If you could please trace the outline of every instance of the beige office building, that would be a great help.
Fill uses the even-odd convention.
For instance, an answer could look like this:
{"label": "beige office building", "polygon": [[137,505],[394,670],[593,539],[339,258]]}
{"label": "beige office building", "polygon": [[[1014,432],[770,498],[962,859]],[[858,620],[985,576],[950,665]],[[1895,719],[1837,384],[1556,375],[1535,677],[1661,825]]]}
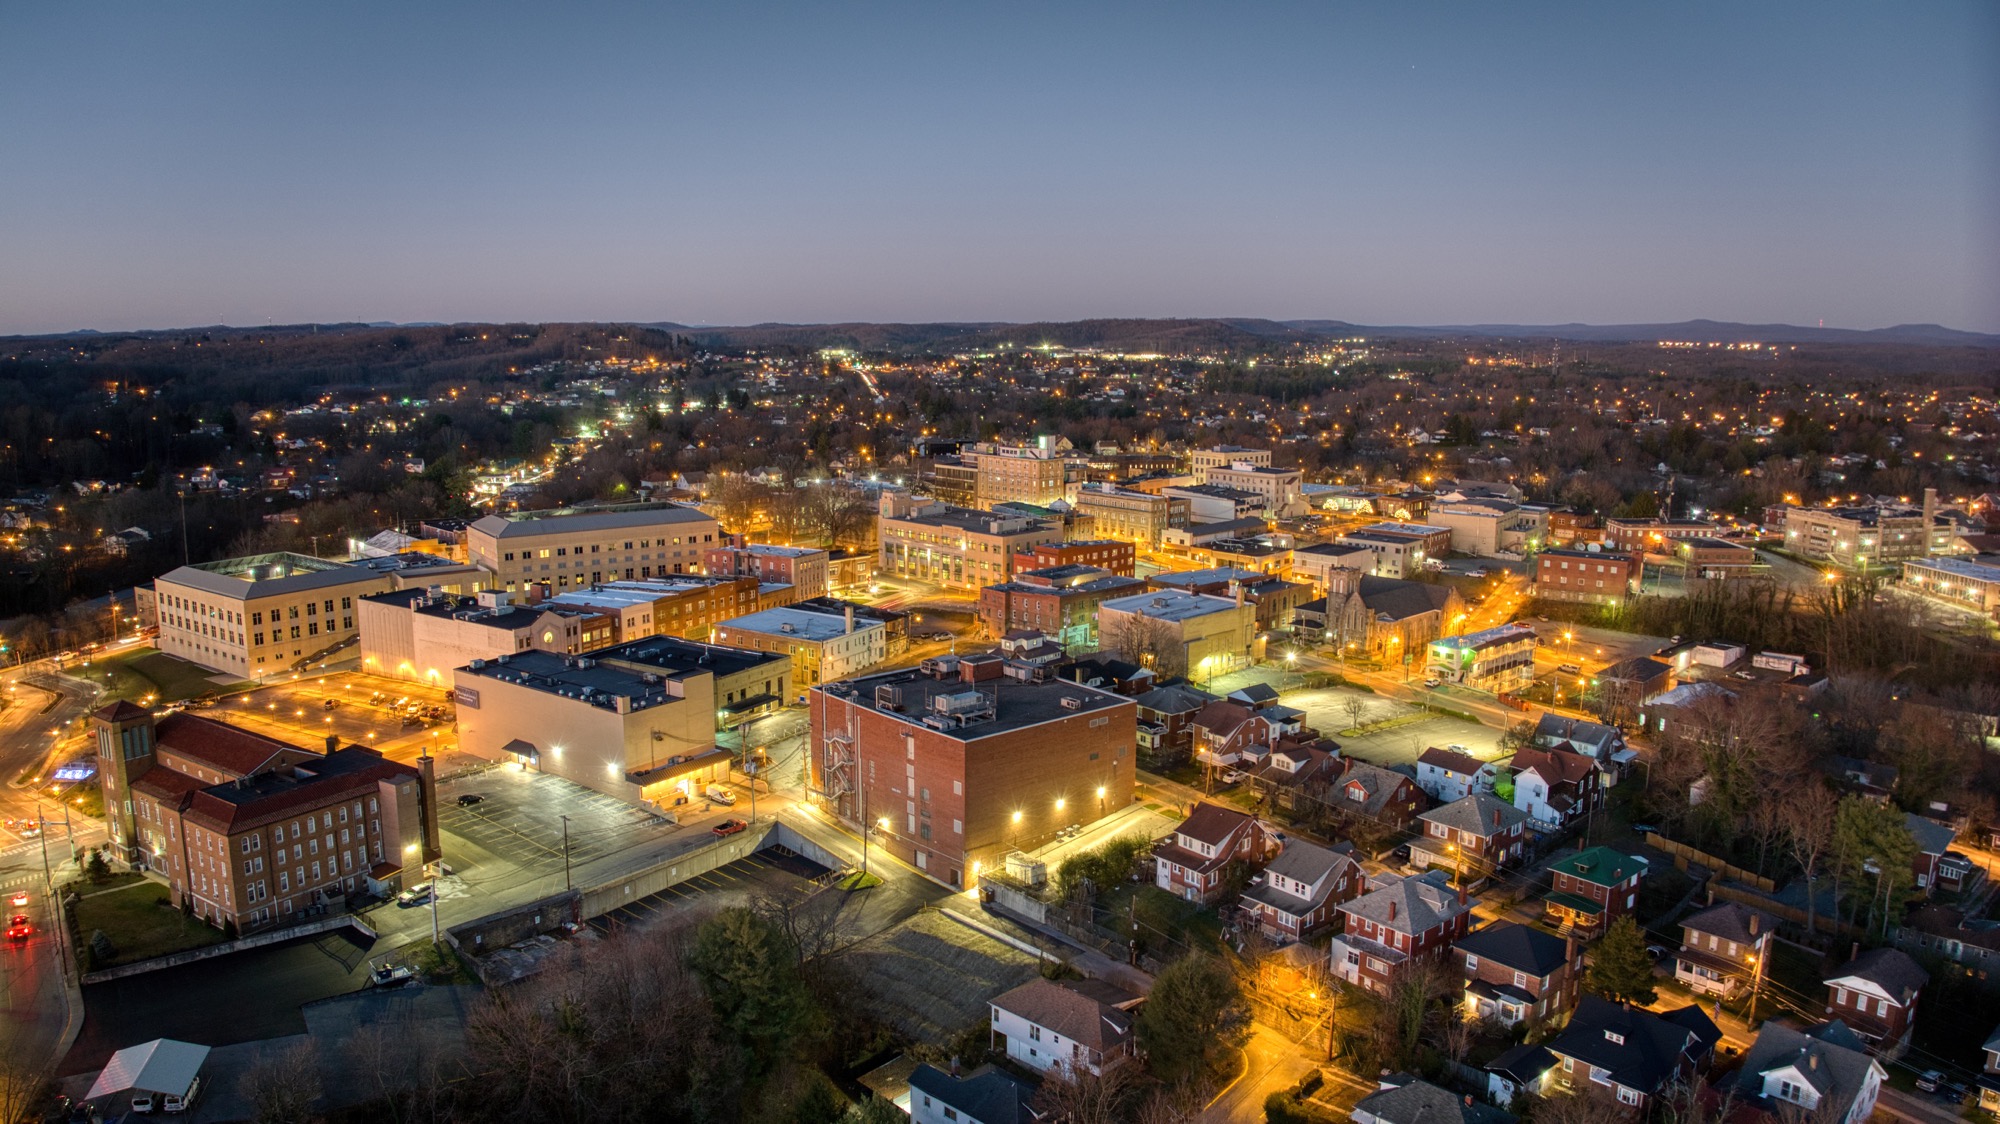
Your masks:
{"label": "beige office building", "polygon": [[703,572],[704,553],[724,539],[717,520],[698,509],[674,503],[646,503],[583,511],[564,511],[510,516],[490,515],[473,522],[465,534],[469,560],[494,574],[494,587],[510,592],[524,592],[532,584],[545,583],[556,593],[615,580],[640,579]]}
{"label": "beige office building", "polygon": [[1132,543],[1144,548],[1158,549],[1167,530],[1187,527],[1189,520],[1189,504],[1185,498],[1118,488],[1106,483],[1081,487],[1074,502],[1077,513],[1092,517],[1097,535]]}
{"label": "beige office building", "polygon": [[517,603],[505,592],[488,590],[470,598],[421,588],[380,593],[360,598],[356,605],[361,669],[375,675],[446,688],[454,686],[454,669],[475,661],[531,650],[571,655],[614,642],[611,618],[599,613]]}
{"label": "beige office building", "polygon": [[467,593],[482,587],[485,572],[432,555],[411,553],[339,563],[292,553],[273,553],[179,567],[154,581],[160,650],[219,672],[248,679],[288,673],[327,660],[346,660],[358,636],[355,603],[361,597],[391,589],[432,585]]}
{"label": "beige office building", "polygon": [[1011,579],[1016,552],[1028,552],[1035,545],[1063,541],[1062,529],[1036,518],[974,511],[933,502],[917,502],[905,493],[883,492],[878,521],[881,572],[956,589],[975,590]]}
{"label": "beige office building", "polygon": [[1302,472],[1295,469],[1283,469],[1243,462],[1208,469],[1206,484],[1252,493],[1263,499],[1265,517],[1275,519],[1300,517],[1307,513],[1307,506],[1302,496]]}
{"label": "beige office building", "polygon": [[1190,455],[1191,474],[1196,485],[1209,483],[1209,475],[1213,470],[1239,464],[1253,466],[1269,467],[1272,463],[1272,454],[1270,450],[1227,445],[1192,451]]}
{"label": "beige office building", "polygon": [[1098,608],[1099,644],[1121,652],[1129,660],[1154,669],[1164,678],[1181,673],[1198,682],[1248,666],[1256,627],[1255,608],[1244,600],[1163,590],[1102,601]]}
{"label": "beige office building", "polygon": [[1045,438],[1034,446],[1018,446],[983,443],[969,446],[961,452],[961,460],[976,471],[975,506],[989,509],[996,503],[1016,502],[1045,507],[1056,501],[1069,498],[1065,460],[1052,440]]}
{"label": "beige office building", "polygon": [[883,621],[857,616],[851,606],[841,614],[794,607],[777,607],[722,622],[713,629],[715,642],[740,649],[788,655],[792,663],[792,681],[800,691],[872,670],[886,659],[888,630]]}

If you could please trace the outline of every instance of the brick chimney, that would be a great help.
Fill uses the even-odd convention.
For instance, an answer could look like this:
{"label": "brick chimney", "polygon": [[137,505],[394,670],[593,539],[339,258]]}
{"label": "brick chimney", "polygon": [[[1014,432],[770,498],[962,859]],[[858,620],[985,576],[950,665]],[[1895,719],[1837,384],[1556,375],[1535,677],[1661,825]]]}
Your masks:
{"label": "brick chimney", "polygon": [[1388,920],[1391,922],[1395,921],[1397,914],[1397,904],[1394,900],[1390,900],[1388,904]]}

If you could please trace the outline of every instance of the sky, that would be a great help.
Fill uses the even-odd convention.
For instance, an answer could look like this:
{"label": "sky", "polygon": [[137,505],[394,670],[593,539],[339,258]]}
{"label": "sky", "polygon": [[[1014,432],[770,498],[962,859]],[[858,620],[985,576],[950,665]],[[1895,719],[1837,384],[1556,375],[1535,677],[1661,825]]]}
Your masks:
{"label": "sky", "polygon": [[1901,3],[1156,3],[520,4],[0,4],[0,333],[349,321],[665,321],[700,324],[1242,316],[1397,324],[1665,322],[1697,317],[1865,328],[1921,322],[2000,332],[2000,6],[1984,0]]}

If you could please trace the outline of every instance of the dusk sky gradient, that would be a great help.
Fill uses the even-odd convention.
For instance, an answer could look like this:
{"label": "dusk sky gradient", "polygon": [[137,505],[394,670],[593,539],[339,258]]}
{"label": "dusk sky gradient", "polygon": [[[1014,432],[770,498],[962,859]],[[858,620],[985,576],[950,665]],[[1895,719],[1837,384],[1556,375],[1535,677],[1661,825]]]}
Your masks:
{"label": "dusk sky gradient", "polygon": [[669,320],[690,323],[1071,319],[1105,316],[1332,318],[1371,324],[1645,322],[1700,318],[1871,328],[1912,321],[2000,332],[2000,6],[1990,1],[1887,3],[1709,4],[719,4],[700,7],[508,4],[4,4],[0,26],[0,333],[319,321]]}

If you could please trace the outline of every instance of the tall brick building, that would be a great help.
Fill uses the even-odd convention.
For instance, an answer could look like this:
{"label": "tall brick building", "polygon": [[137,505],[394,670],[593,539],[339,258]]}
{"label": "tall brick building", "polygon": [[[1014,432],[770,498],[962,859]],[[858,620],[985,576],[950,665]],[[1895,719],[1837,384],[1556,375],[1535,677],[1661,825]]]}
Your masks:
{"label": "tall brick building", "polygon": [[340,906],[348,893],[390,888],[404,871],[439,858],[434,788],[427,771],[387,760],[371,749],[358,746],[312,751],[196,715],[178,714],[162,718],[122,701],[93,714],[111,846],[124,858],[166,876],[175,901],[212,923],[249,930],[282,922],[322,905]]}
{"label": "tall brick building", "polygon": [[810,797],[826,811],[942,885],[969,886],[1013,849],[1033,848],[1072,824],[1087,824],[1131,802],[1135,776],[1136,704],[1129,698],[1076,683],[1038,678],[1038,669],[1003,662],[939,657],[920,666],[816,687],[810,694]]}

